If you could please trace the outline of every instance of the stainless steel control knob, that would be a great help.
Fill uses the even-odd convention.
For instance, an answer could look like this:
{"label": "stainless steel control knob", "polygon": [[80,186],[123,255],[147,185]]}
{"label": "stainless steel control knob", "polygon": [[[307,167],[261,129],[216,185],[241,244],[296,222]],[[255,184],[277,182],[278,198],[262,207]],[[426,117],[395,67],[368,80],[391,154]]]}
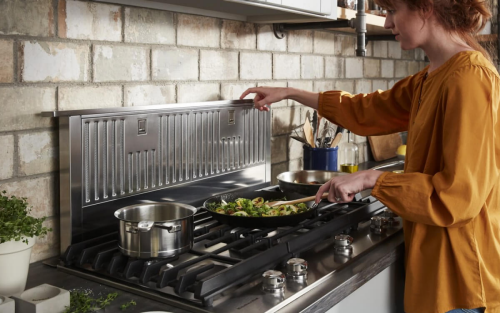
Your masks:
{"label": "stainless steel control knob", "polygon": [[263,276],[263,282],[262,289],[265,291],[275,292],[284,290],[286,279],[284,274],[280,271],[273,270],[269,270],[265,272],[264,272],[262,276]]}
{"label": "stainless steel control knob", "polygon": [[293,279],[302,279],[307,277],[307,272],[308,264],[306,260],[299,258],[292,258],[287,261],[287,276],[289,276]]}
{"label": "stainless steel control knob", "polygon": [[387,220],[384,218],[379,216],[375,216],[371,218],[371,220],[370,231],[376,234],[382,234],[386,232],[387,230]]}
{"label": "stainless steel control knob", "polygon": [[352,254],[352,247],[351,245],[353,241],[353,239],[351,236],[343,234],[339,234],[334,237],[334,241],[335,245],[334,252],[335,254],[348,255]]}

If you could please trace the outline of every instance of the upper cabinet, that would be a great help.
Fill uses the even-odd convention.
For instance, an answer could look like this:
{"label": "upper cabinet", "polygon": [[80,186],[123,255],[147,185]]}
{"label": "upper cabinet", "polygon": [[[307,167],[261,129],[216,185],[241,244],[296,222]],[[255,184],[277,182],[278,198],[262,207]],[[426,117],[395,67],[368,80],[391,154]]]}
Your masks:
{"label": "upper cabinet", "polygon": [[337,20],[337,0],[93,0],[100,2],[123,4],[133,6],[151,8],[170,11],[236,20],[259,23],[303,22],[326,21]]}
{"label": "upper cabinet", "polygon": [[[337,0],[93,0],[100,2],[124,4],[125,5],[149,8],[192,14],[257,23],[291,23],[314,22],[350,19],[355,18],[356,11],[348,9],[337,7]],[[390,31],[383,29],[385,18],[383,17],[367,14],[367,26],[368,34],[390,34]],[[344,29],[335,29],[336,31],[347,32],[354,32],[353,29],[346,28]]]}

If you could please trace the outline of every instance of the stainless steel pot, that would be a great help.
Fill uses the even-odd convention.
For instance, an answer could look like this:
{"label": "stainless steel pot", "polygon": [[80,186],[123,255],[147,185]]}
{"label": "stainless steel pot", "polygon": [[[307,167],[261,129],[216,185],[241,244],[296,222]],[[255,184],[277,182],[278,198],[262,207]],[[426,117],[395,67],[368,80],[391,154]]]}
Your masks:
{"label": "stainless steel pot", "polygon": [[169,257],[180,254],[187,251],[192,248],[193,243],[194,215],[197,210],[195,207],[178,203],[149,203],[147,204],[133,205],[125,207],[115,211],[115,215],[120,221],[120,236],[119,247],[122,253],[129,256],[139,258],[162,258]]}

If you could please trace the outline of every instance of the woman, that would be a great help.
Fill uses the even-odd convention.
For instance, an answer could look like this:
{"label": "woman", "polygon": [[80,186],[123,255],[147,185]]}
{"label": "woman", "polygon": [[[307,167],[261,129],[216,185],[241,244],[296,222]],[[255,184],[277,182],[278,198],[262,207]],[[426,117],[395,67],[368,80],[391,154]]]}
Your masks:
{"label": "woman", "polygon": [[285,99],[293,99],[315,109],[331,121],[360,135],[380,135],[409,130],[408,134],[405,174],[399,174],[370,170],[334,178],[320,188],[316,201],[323,192],[329,192],[329,200],[333,202],[349,202],[356,192],[371,188],[374,196],[403,218],[406,253],[405,312],[410,313],[478,312],[500,312],[500,144],[499,105],[500,77],[485,52],[471,36],[481,30],[490,16],[486,3],[477,0],[378,0],[379,4],[389,10],[384,27],[392,30],[403,49],[422,48],[431,62],[421,72],[397,82],[391,90],[363,95],[353,95],[340,91],[331,91],[319,94],[288,88],[250,88],[240,98],[255,92],[255,106],[261,110],[268,110],[267,105]]}

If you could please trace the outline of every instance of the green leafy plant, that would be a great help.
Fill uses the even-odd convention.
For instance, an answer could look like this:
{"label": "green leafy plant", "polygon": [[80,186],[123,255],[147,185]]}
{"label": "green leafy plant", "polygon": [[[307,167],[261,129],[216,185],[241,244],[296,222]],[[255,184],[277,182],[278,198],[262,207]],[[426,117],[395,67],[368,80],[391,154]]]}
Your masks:
{"label": "green leafy plant", "polygon": [[137,303],[133,300],[132,300],[127,303],[121,305],[120,308],[123,311],[127,310],[130,306],[135,306],[136,304]]}
{"label": "green leafy plant", "polygon": [[0,196],[0,244],[9,241],[13,240],[17,241],[21,240],[28,245],[28,238],[36,236],[43,236],[53,229],[45,227],[42,225],[46,218],[47,217],[37,218],[29,215],[32,210],[27,201],[27,198],[18,198],[14,196],[9,197],[5,195],[6,191],[4,190]]}
{"label": "green leafy plant", "polygon": [[87,290],[88,291],[82,291],[74,290],[70,292],[70,306],[65,309],[64,313],[86,313],[93,312],[98,310],[103,309],[111,304],[111,302],[115,300],[119,293],[110,293],[105,296],[102,296],[96,299],[92,297],[92,292]]}

